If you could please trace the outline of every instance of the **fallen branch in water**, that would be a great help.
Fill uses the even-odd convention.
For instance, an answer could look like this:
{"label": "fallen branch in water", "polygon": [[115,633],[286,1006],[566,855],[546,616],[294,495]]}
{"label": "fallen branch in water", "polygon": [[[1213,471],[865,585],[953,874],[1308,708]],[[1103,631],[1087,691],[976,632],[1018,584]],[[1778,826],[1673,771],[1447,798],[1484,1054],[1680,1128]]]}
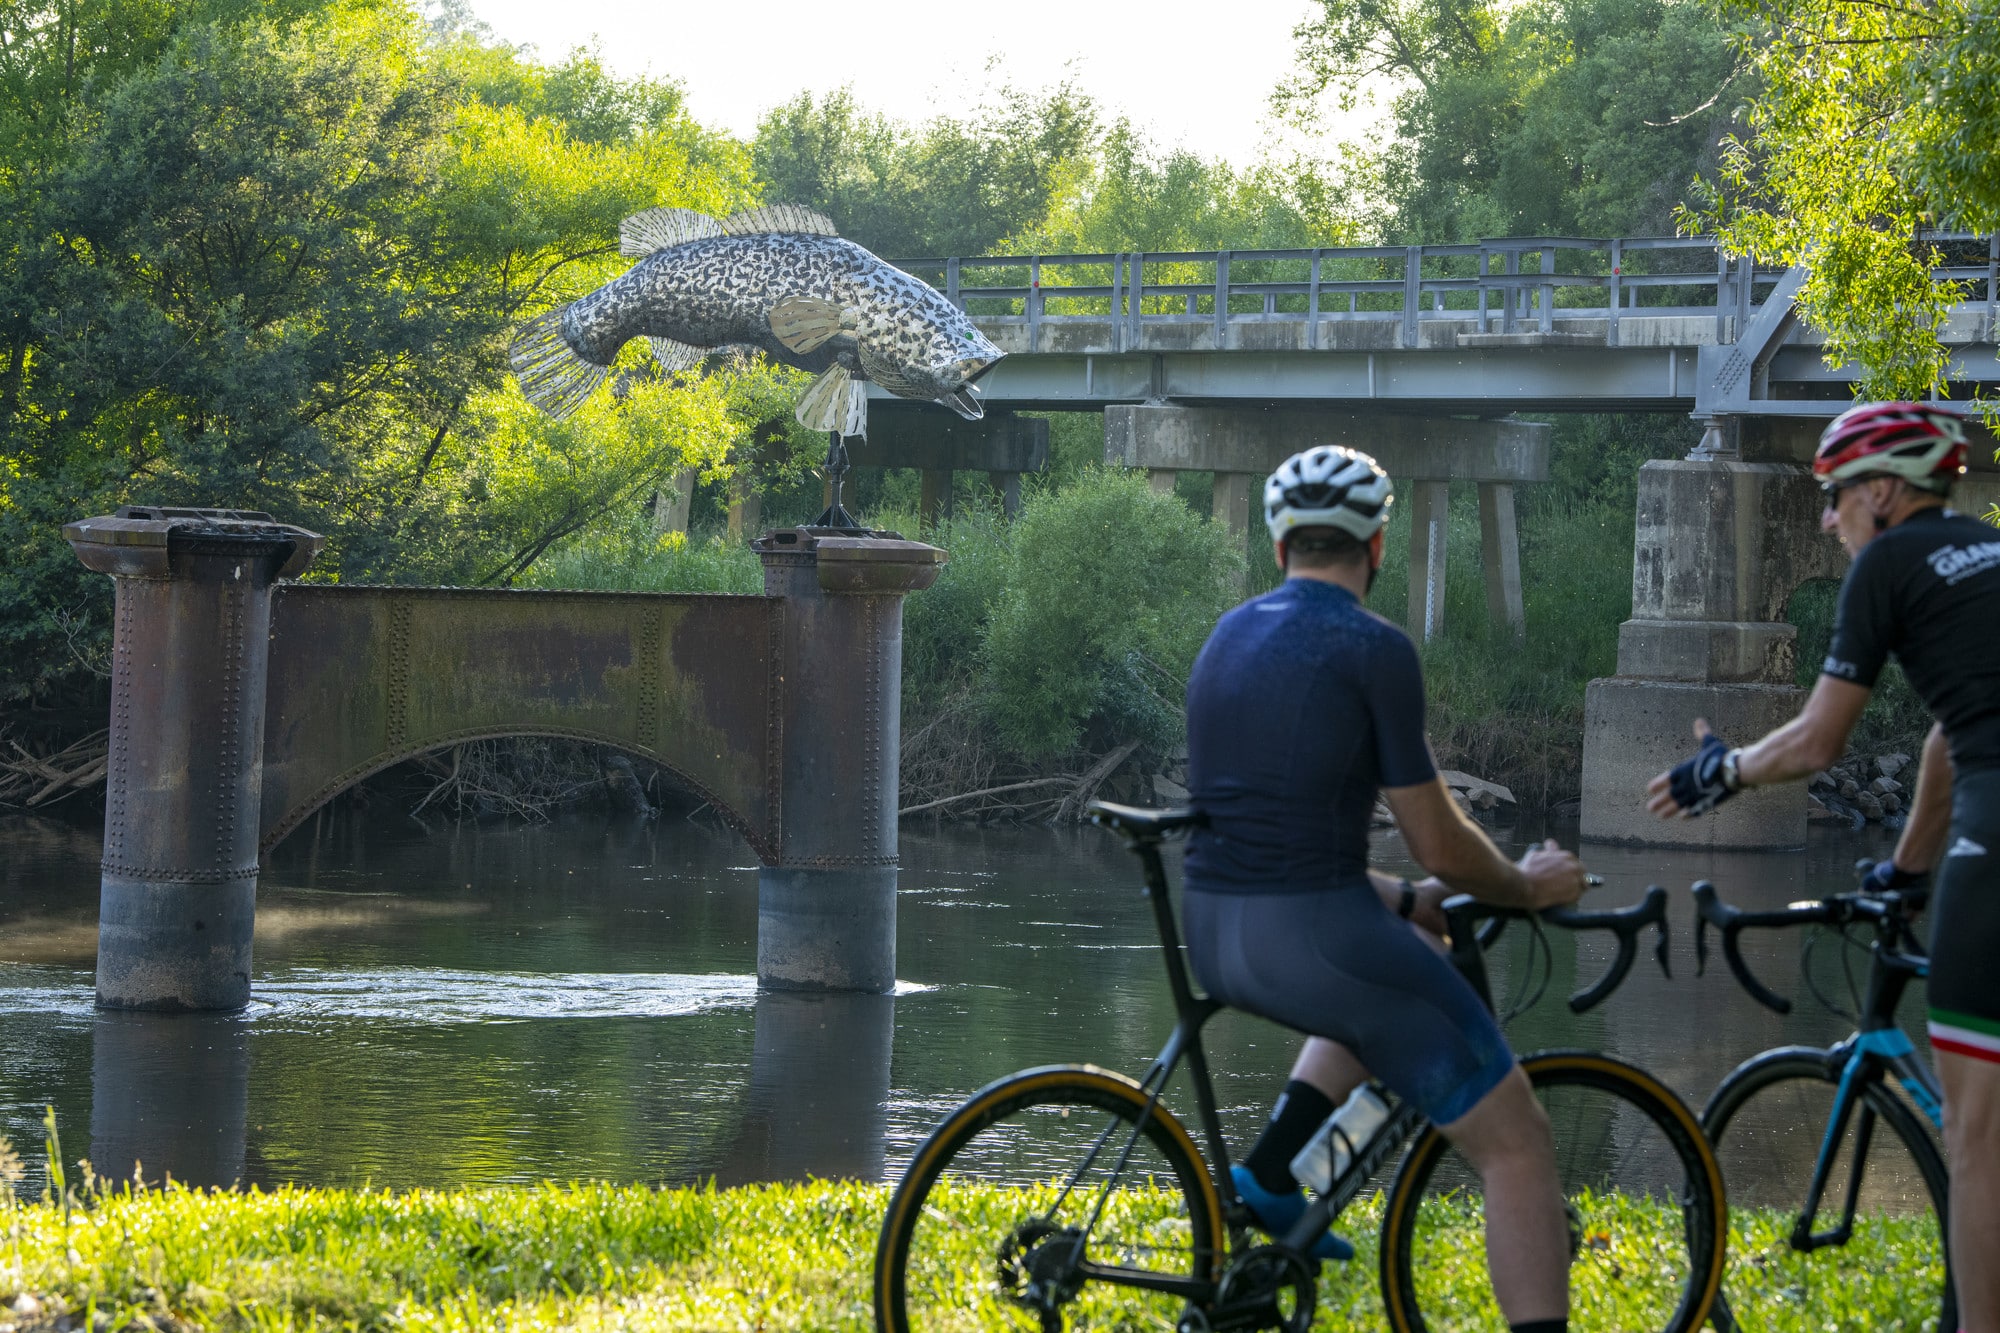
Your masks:
{"label": "fallen branch in water", "polygon": [[34,807],[96,786],[104,781],[107,764],[108,733],[101,729],[48,756],[35,755],[18,741],[8,740],[13,756],[0,755],[0,805]]}
{"label": "fallen branch in water", "polygon": [[1082,819],[1085,808],[1099,786],[1139,748],[1140,741],[1132,740],[1123,744],[1102,758],[1077,781],[1073,789],[1058,808],[1054,817],[1056,822],[1068,822]]}
{"label": "fallen branch in water", "polygon": [[1073,773],[1051,777],[1012,783],[944,797],[900,810],[899,817],[903,817],[967,800],[1049,786],[1074,784],[1078,779]]}

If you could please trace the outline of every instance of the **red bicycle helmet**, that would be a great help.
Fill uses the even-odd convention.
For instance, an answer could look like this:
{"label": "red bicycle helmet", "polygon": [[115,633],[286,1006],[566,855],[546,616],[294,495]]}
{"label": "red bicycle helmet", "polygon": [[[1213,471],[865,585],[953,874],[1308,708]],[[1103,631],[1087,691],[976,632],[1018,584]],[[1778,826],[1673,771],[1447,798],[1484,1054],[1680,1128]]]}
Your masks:
{"label": "red bicycle helmet", "polygon": [[1879,475],[1894,476],[1923,489],[1942,492],[1966,469],[1967,444],[1963,421],[1957,413],[1936,406],[1904,401],[1859,404],[1838,416],[1821,435],[1813,463],[1813,474],[1823,482],[1844,481]]}

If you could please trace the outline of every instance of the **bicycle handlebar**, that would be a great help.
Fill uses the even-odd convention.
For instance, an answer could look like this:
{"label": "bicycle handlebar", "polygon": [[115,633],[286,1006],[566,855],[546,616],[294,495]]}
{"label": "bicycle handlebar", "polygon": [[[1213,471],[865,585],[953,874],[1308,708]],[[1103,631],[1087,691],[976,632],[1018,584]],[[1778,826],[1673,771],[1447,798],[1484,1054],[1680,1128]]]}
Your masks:
{"label": "bicycle handlebar", "polygon": [[1572,994],[1567,1000],[1571,1011],[1580,1014],[1602,1002],[1625,981],[1636,957],[1639,934],[1649,925],[1657,931],[1655,955],[1664,975],[1671,977],[1668,949],[1667,891],[1659,885],[1649,886],[1640,902],[1623,908],[1601,911],[1584,911],[1569,907],[1548,908],[1538,912],[1486,903],[1466,895],[1457,895],[1442,904],[1454,939],[1473,938],[1483,947],[1493,939],[1479,923],[1489,920],[1501,922],[1538,917],[1543,923],[1571,930],[1610,930],[1617,938],[1617,953],[1610,967],[1595,983]]}
{"label": "bicycle handlebar", "polygon": [[1738,938],[1744,928],[1776,929],[1809,924],[1845,925],[1854,921],[1901,922],[1906,915],[1921,911],[1928,899],[1928,891],[1919,887],[1878,894],[1862,891],[1828,896],[1821,899],[1793,903],[1782,909],[1766,911],[1743,911],[1722,902],[1714,885],[1703,879],[1691,888],[1697,907],[1695,946],[1698,976],[1704,974],[1707,958],[1707,930],[1712,925],[1720,933],[1724,957],[1740,986],[1759,1003],[1782,1015],[1791,1013],[1792,1001],[1761,984],[1741,955]]}

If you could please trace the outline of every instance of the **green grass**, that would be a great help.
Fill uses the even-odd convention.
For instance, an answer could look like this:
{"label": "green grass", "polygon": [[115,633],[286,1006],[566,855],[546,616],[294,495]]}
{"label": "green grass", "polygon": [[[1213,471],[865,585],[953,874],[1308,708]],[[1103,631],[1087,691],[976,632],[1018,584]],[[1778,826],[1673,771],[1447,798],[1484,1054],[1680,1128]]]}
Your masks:
{"label": "green grass", "polygon": [[[36,1296],[44,1311],[22,1327],[49,1327],[66,1311],[75,1327],[265,1329],[550,1329],[857,1330],[873,1327],[869,1285],[876,1231],[887,1197],[881,1186],[817,1182],[730,1189],[576,1185],[440,1192],[309,1189],[208,1193],[181,1189],[110,1192],[69,1210],[43,1202],[0,1212],[0,1324],[21,1319],[8,1311],[21,1293]],[[1837,1276],[1826,1255],[1802,1260],[1783,1249],[1775,1216],[1739,1215],[1730,1291],[1766,1333],[1923,1327],[1905,1306],[1913,1276],[1936,1263],[1917,1243],[1917,1225],[1900,1219],[1868,1218]],[[1381,1328],[1374,1274],[1375,1205],[1362,1204],[1346,1214],[1341,1229],[1358,1241],[1358,1260],[1322,1275],[1318,1329]],[[1626,1199],[1617,1250],[1597,1244],[1579,1262],[1579,1291],[1613,1260],[1636,1270],[1676,1229],[1664,1209]],[[1485,1277],[1476,1258],[1443,1243],[1426,1283],[1472,1310],[1486,1307]],[[999,1190],[976,1190],[953,1210],[982,1234],[1016,1214]],[[1163,1196],[1148,1196],[1132,1207],[1170,1207]]]}

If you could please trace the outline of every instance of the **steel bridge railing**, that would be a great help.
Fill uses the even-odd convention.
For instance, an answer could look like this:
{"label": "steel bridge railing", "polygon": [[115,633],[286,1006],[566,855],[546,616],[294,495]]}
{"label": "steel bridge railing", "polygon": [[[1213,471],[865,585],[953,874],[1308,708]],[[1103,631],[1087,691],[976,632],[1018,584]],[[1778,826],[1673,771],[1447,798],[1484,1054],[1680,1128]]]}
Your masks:
{"label": "steel bridge railing", "polygon": [[[1574,238],[1525,236],[1454,245],[954,257],[898,260],[896,265],[939,286],[956,306],[979,320],[1026,325],[1029,351],[1040,351],[1042,325],[1067,321],[1109,322],[1114,350],[1139,350],[1144,328],[1164,324],[1213,324],[1216,348],[1226,347],[1229,326],[1268,321],[1304,322],[1308,349],[1320,348],[1324,324],[1342,321],[1401,323],[1403,347],[1418,348],[1426,321],[1472,322],[1477,333],[1555,332],[1555,320],[1604,319],[1604,345],[1618,347],[1620,319],[1635,317],[1713,317],[1716,342],[1730,342],[1785,272],[1723,251],[1711,237]],[[2000,236],[1948,233],[1926,237],[1946,251],[1947,264],[1934,272],[1938,281],[1965,283],[1984,311],[1986,336],[1992,337],[2000,311]]]}

